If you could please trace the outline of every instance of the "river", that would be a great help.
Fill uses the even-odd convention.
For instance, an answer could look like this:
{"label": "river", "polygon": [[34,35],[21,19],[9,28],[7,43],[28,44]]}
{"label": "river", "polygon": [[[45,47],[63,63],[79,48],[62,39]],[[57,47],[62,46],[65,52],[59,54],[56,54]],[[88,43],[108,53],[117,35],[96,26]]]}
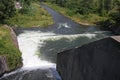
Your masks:
{"label": "river", "polygon": [[110,35],[111,35],[109,31],[102,31],[98,28],[92,26],[86,27],[83,26],[73,21],[59,13],[44,5],[41,5],[41,7],[42,7],[48,11],[52,16],[54,21],[54,24],[44,28],[17,28],[15,31],[17,35],[20,51],[22,52],[23,66],[22,68],[16,70],[6,74],[2,77],[1,76],[0,80],[61,80],[61,79],[57,71],[56,70],[56,57],[59,52],[70,49],[76,47],[78,47],[91,42],[107,37]]}

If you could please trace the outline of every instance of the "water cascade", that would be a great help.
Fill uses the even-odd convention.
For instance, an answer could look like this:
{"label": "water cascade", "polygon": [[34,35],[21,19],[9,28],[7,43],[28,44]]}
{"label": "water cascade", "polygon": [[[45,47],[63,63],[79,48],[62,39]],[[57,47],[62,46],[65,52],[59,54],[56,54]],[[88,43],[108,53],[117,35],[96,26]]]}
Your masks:
{"label": "water cascade", "polygon": [[[48,58],[51,57],[55,58],[57,58],[53,56],[57,54],[56,53],[61,51],[64,50],[70,49],[74,47],[78,46],[94,41],[102,38],[106,36],[104,34],[102,35],[98,33],[99,34],[92,34],[88,33],[82,34],[62,35],[58,34],[60,35],[50,32],[32,31],[23,30],[25,31],[19,35],[17,36],[20,50],[22,53],[23,63],[23,67],[10,73],[4,75],[0,80],[61,80],[61,77],[60,79],[59,75],[56,70],[56,64],[53,62],[56,62],[55,59],[51,60],[51,58],[48,61],[47,57],[45,61],[45,59],[42,59],[42,55],[45,54],[54,55],[52,56],[47,56]],[[46,42],[52,42],[52,45],[46,46],[44,45],[49,44]],[[44,52],[46,49],[46,54],[45,52],[41,53],[39,50],[43,51],[41,50],[42,48]],[[52,49],[53,47],[57,49],[54,50]],[[60,45],[58,44],[62,44],[62,46]],[[77,42],[78,40],[78,44]],[[48,48],[49,46],[49,50]],[[56,42],[57,41],[59,42]]]}
{"label": "water cascade", "polygon": [[[69,19],[62,15],[49,8],[44,5],[41,7],[44,7],[52,16],[55,22],[55,24],[50,26],[47,28],[43,29],[39,28],[31,29],[26,30],[26,29],[17,30],[16,32],[19,33],[18,37],[17,35],[20,51],[22,52],[23,66],[22,68],[16,70],[6,74],[0,78],[0,80],[61,80],[61,79],[57,71],[56,70],[56,56],[59,52],[83,45],[103,38],[109,36],[105,34],[109,32],[98,31],[91,28],[87,29]],[[19,32],[20,30],[20,33]]]}

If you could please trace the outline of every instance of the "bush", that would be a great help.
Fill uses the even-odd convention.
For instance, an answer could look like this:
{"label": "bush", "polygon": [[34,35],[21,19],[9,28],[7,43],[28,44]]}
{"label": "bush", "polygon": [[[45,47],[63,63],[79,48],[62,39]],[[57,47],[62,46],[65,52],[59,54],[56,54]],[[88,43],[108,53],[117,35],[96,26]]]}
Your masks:
{"label": "bush", "polygon": [[66,13],[67,14],[70,16],[74,15],[75,13],[75,12],[71,10],[67,10]]}
{"label": "bush", "polygon": [[0,0],[0,22],[3,22],[4,19],[7,19],[14,16],[16,14],[16,10],[14,4],[14,0]]}
{"label": "bush", "polygon": [[118,12],[114,12],[112,13],[108,16],[112,19],[111,20],[115,21],[115,23],[119,23],[120,21],[120,13]]}
{"label": "bush", "polygon": [[29,14],[31,10],[30,9],[29,7],[26,7],[22,8],[19,12],[19,13],[24,14]]}
{"label": "bush", "polygon": [[7,60],[7,63],[10,69],[13,69],[21,65],[22,64],[21,61],[22,63],[21,59],[21,55],[20,51],[16,48],[13,42],[12,38],[10,34],[10,31],[2,26],[1,28],[0,26],[0,56],[6,56]]}

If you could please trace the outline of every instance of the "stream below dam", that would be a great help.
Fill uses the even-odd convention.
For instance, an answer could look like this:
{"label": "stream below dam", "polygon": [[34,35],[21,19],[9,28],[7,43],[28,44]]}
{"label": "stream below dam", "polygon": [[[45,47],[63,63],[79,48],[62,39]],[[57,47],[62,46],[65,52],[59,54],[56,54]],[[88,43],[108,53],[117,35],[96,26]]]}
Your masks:
{"label": "stream below dam", "polygon": [[75,22],[59,13],[44,5],[41,5],[41,7],[42,7],[48,11],[52,16],[54,21],[54,24],[44,28],[17,28],[15,31],[17,35],[18,42],[21,53],[22,51],[23,67],[9,73],[4,74],[0,79],[1,80],[62,80],[59,74],[56,70],[56,59],[57,53],[61,52],[65,50],[71,49],[75,47],[78,47],[91,42],[107,37],[111,36],[111,32],[107,31],[103,31],[93,26],[85,27]]}

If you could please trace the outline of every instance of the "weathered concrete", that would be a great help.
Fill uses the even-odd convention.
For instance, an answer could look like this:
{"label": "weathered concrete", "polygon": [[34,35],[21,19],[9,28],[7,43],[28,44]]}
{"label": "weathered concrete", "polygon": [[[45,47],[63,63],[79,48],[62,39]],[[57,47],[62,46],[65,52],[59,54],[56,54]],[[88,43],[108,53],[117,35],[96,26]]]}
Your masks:
{"label": "weathered concrete", "polygon": [[119,42],[120,42],[120,36],[112,36],[110,37]]}
{"label": "weathered concrete", "polygon": [[77,48],[65,51],[58,54],[57,59],[57,69],[61,76],[63,80],[120,80],[120,43],[112,38],[107,38],[100,40]]}

